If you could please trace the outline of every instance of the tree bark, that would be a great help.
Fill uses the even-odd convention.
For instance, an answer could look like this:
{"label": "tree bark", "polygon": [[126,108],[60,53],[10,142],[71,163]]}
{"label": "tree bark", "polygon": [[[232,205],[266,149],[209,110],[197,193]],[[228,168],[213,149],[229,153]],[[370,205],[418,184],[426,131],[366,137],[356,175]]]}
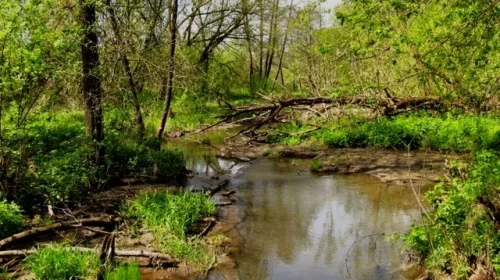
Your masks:
{"label": "tree bark", "polygon": [[[122,50],[120,55],[123,66],[128,79],[128,82],[132,96],[133,103],[138,137],[142,140],[144,137],[145,131],[145,127],[139,102],[138,98],[137,87],[130,65],[130,61],[128,57],[125,52],[127,50]],[[119,23],[117,19],[115,11],[111,4],[111,0],[106,0],[107,9],[110,16],[112,28],[114,32],[118,46],[123,47],[127,45],[125,40],[124,42],[121,35]]]}
{"label": "tree bark", "polygon": [[157,130],[156,137],[161,140],[165,127],[170,109],[173,92],[173,88],[175,69],[175,53],[176,49],[177,29],[178,0],[170,0],[169,19],[170,46],[169,63],[169,70],[166,85],[165,103],[162,114],[161,120]]}
{"label": "tree bark", "polygon": [[95,156],[94,163],[99,166],[104,163],[104,154],[105,152],[103,144],[104,136],[104,131],[101,102],[101,81],[99,75],[98,37],[95,31],[96,19],[96,10],[95,1],[84,0],[80,0],[81,12],[81,24],[83,31],[83,36],[81,44],[82,66],[82,91],[85,104],[85,112],[87,131],[88,135],[93,139],[94,143]]}

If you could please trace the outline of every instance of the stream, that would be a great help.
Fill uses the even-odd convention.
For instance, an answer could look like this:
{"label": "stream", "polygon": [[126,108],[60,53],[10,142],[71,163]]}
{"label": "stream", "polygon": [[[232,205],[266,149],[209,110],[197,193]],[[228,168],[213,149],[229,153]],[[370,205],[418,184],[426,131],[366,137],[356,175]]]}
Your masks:
{"label": "stream", "polygon": [[[410,188],[385,184],[368,175],[337,175],[319,176],[308,172],[308,161],[285,159],[261,158],[248,163],[239,163],[217,158],[212,148],[194,141],[181,140],[168,143],[170,148],[174,147],[185,152],[187,167],[196,174],[188,183],[187,188],[207,187],[210,179],[229,178],[231,182],[228,189],[236,191],[235,197],[240,221],[228,232],[228,236],[239,236],[239,250],[233,255],[237,267],[215,269],[210,274],[209,279],[270,279],[274,280],[289,279],[416,279],[420,273],[417,269],[406,269],[403,264],[406,254],[400,241],[389,240],[387,234],[404,231],[421,218],[418,204]],[[224,133],[213,133],[203,139],[203,143],[221,144]]]}

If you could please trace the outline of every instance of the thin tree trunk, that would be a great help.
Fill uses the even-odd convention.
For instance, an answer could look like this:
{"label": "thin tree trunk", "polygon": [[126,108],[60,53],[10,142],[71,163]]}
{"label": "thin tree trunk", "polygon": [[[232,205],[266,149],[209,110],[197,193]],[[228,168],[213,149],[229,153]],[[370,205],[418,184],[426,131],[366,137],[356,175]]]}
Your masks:
{"label": "thin tree trunk", "polygon": [[[288,37],[289,27],[287,23],[287,29],[286,29],[282,47],[280,56],[277,71],[275,78],[275,82],[277,81],[281,73],[281,80],[283,87],[284,85],[284,80],[282,70],[283,59],[286,48],[286,46],[288,39]],[[292,0],[290,4],[288,19],[290,21],[292,16],[293,4],[293,0]]]}
{"label": "thin tree trunk", "polygon": [[[245,34],[247,42],[247,47],[249,58],[249,80],[250,88],[252,88],[253,75],[254,67],[253,55],[252,46],[251,30],[249,22],[248,13],[246,13],[245,16],[245,22],[244,26]],[[248,9],[248,1],[244,0],[246,1],[243,1],[245,10],[246,9]]]}
{"label": "thin tree trunk", "polygon": [[271,71],[273,61],[275,53],[275,49],[277,40],[277,21],[279,5],[279,0],[275,0],[277,1],[273,3],[271,20],[270,23],[269,33],[268,46],[266,57],[265,66],[265,73],[264,73],[266,80],[266,85],[267,83],[267,79],[269,79]]}
{"label": "thin tree trunk", "polygon": [[[137,86],[130,66],[130,62],[124,50],[120,54],[124,69],[127,76],[130,89],[132,96],[133,103],[138,137],[142,140],[144,137],[145,131],[145,127],[142,115],[138,98],[137,90]],[[119,24],[114,10],[111,4],[111,0],[106,1],[108,12],[109,12],[113,30],[115,34],[116,39],[119,46],[124,46],[126,45],[121,36]]]}
{"label": "thin tree trunk", "polygon": [[263,72],[263,67],[264,47],[264,13],[263,0],[260,0],[259,3],[260,15],[259,34],[259,46],[260,50],[259,57],[259,76],[261,76],[262,78]]}
{"label": "thin tree trunk", "polygon": [[104,155],[105,151],[103,146],[104,134],[101,100],[101,81],[98,72],[99,65],[98,42],[98,38],[95,31],[96,17],[96,9],[94,1],[84,0],[80,0],[81,8],[81,23],[83,30],[83,36],[81,44],[82,60],[82,91],[85,104],[85,112],[87,131],[88,135],[91,136],[94,142],[95,154],[94,164],[101,165],[104,163]]}
{"label": "thin tree trunk", "polygon": [[163,110],[161,119],[157,130],[156,137],[161,140],[165,127],[170,109],[171,102],[173,93],[173,88],[175,69],[175,58],[177,30],[177,20],[178,0],[170,0],[169,23],[169,31],[171,39],[170,42],[169,67],[169,71],[166,86],[165,104]]}

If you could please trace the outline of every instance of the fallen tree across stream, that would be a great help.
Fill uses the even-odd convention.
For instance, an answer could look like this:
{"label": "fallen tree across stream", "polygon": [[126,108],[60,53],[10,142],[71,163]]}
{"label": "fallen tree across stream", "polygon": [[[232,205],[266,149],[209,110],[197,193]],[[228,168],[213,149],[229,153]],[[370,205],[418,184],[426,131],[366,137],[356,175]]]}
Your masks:
{"label": "fallen tree across stream", "polygon": [[[449,103],[447,104],[441,99],[437,97],[420,97],[398,98],[391,96],[388,90],[385,90],[386,96],[381,96],[377,97],[364,95],[352,96],[345,96],[336,98],[322,97],[297,98],[282,100],[269,100],[270,103],[261,105],[239,106],[228,106],[232,112],[224,115],[218,116],[219,121],[202,129],[196,131],[193,133],[200,133],[224,123],[237,123],[242,120],[237,118],[245,116],[245,121],[252,124],[229,138],[239,135],[248,133],[252,133],[266,124],[276,119],[280,113],[287,108],[302,109],[312,109],[313,106],[322,104],[330,108],[334,107],[353,106],[369,109],[375,112],[379,115],[389,116],[393,116],[407,112],[425,109],[434,109],[460,107],[459,105]],[[249,114],[253,114],[253,116],[248,117]]]}

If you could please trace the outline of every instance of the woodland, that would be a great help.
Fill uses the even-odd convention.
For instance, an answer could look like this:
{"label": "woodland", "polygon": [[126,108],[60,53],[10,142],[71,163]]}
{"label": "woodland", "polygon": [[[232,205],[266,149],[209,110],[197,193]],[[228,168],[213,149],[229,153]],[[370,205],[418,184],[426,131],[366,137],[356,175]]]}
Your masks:
{"label": "woodland", "polygon": [[[463,155],[471,160],[449,162],[446,177],[425,195],[428,206],[421,222],[400,237],[433,278],[468,279],[480,269],[484,279],[496,279],[500,274],[500,121],[500,0],[347,0],[337,6],[318,0],[0,0],[0,240],[0,250],[7,250],[19,235],[38,228],[27,221],[39,217],[45,231],[57,228],[85,227],[114,224],[116,220],[84,220],[74,223],[51,221],[54,209],[72,209],[85,202],[91,194],[111,189],[128,178],[167,183],[186,179],[188,172],[182,152],[163,146],[172,138],[186,137],[230,126],[242,127],[228,141],[238,138],[245,142],[297,146],[313,143],[328,149],[345,148],[367,148],[429,151]],[[157,238],[157,258],[186,260],[208,271],[215,265],[201,241],[186,238],[186,229],[216,212],[210,190],[207,195],[186,192],[142,194],[122,208],[123,217],[149,228]],[[11,264],[21,262],[39,279],[118,279],[139,279],[136,265],[103,266],[107,254],[66,245],[0,254],[16,260],[0,267],[5,270],[1,278],[9,279]],[[138,252],[117,251],[112,254],[132,255]],[[312,161],[311,169],[321,168],[321,162]]]}

